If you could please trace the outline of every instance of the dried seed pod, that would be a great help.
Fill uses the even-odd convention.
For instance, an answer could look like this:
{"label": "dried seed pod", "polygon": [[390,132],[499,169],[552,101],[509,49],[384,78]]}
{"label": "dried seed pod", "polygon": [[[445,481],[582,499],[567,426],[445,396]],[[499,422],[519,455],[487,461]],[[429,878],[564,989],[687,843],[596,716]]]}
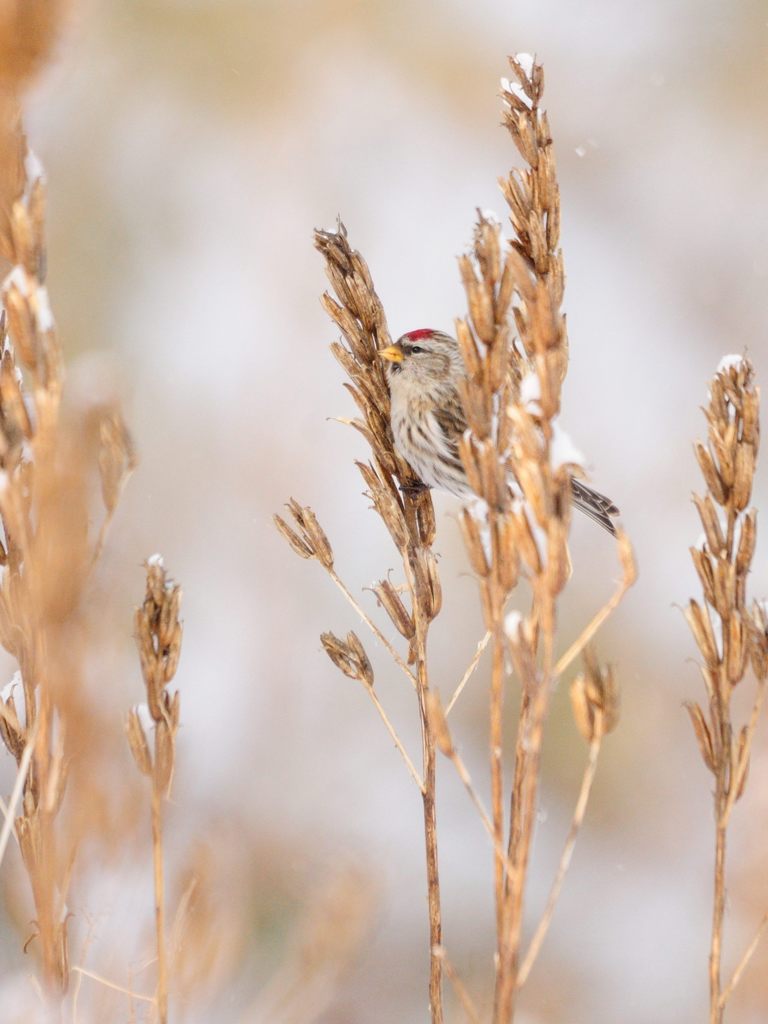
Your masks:
{"label": "dried seed pod", "polygon": [[136,709],[132,709],[128,714],[126,721],[126,730],[130,748],[138,768],[144,775],[150,775],[152,771],[152,761],[149,747],[139,715]]}
{"label": "dried seed pod", "polygon": [[436,558],[431,550],[425,549],[424,555],[426,571],[426,579],[428,587],[428,606],[426,610],[427,615],[430,620],[434,619],[440,612],[442,605],[442,590],[440,582]]}
{"label": "dried seed pod", "polygon": [[9,331],[15,347],[24,365],[28,368],[34,370],[37,364],[37,335],[34,322],[27,295],[19,286],[13,278],[5,287],[3,300],[8,318]]}
{"label": "dried seed pod", "polygon": [[734,478],[732,496],[732,502],[737,511],[741,511],[747,506],[751,495],[755,469],[755,451],[752,445],[745,443],[737,444],[736,452]]}
{"label": "dried seed pod", "polygon": [[721,661],[708,612],[699,605],[695,600],[691,599],[688,607],[683,611],[688,622],[696,642],[708,668],[715,669]]}
{"label": "dried seed pod", "polygon": [[461,511],[459,520],[465,544],[473,570],[482,578],[486,578],[490,570],[481,535],[482,527],[474,516],[465,506]]}
{"label": "dried seed pod", "polygon": [[514,536],[516,549],[519,553],[522,560],[533,575],[537,575],[541,572],[542,564],[540,552],[528,519],[526,509],[522,508],[512,513],[509,518],[509,531]]}
{"label": "dried seed pod", "polygon": [[600,668],[592,649],[586,648],[584,655],[584,671],[573,680],[570,691],[573,713],[577,726],[585,739],[589,742],[599,739],[614,729],[618,722],[618,713],[619,707],[618,692],[611,667]]}
{"label": "dried seed pod", "polygon": [[26,733],[19,720],[13,695],[12,694],[4,701],[0,700],[0,736],[7,748],[18,764],[20,760],[26,745]]}
{"label": "dried seed pod", "polygon": [[712,606],[716,607],[716,602],[714,586],[714,573],[712,567],[712,562],[708,554],[698,548],[692,547],[689,550],[703,589],[706,601]]}
{"label": "dried seed pod", "polygon": [[723,624],[727,621],[728,635],[726,670],[731,685],[736,685],[743,677],[745,671],[748,648],[746,633],[741,618],[735,610]]}
{"label": "dried seed pod", "polygon": [[175,765],[175,731],[170,722],[169,714],[156,723],[155,730],[155,750],[154,779],[159,791],[166,796],[170,793]]}
{"label": "dried seed pod", "polygon": [[335,665],[348,677],[365,683],[369,687],[373,686],[373,671],[368,658],[357,636],[352,632],[347,634],[346,640],[342,640],[331,632],[321,634],[321,641],[326,652]]}
{"label": "dried seed pod", "polygon": [[749,773],[750,759],[750,747],[747,727],[745,726],[740,730],[737,751],[735,770],[732,774],[731,782],[731,786],[735,787],[735,801],[738,801],[742,796],[744,792]]}
{"label": "dried seed pod", "polygon": [[465,320],[457,319],[455,323],[456,334],[459,347],[464,363],[468,378],[475,378],[479,376],[482,366],[475,339],[469,326]]}
{"label": "dried seed pod", "polygon": [[483,484],[479,462],[479,450],[476,442],[471,435],[464,434],[459,438],[458,445],[459,453],[467,478],[470,487],[476,494],[482,495]]}
{"label": "dried seed pod", "polygon": [[104,412],[99,422],[99,442],[98,463],[100,475],[103,501],[108,512],[112,513],[116,507],[120,493],[128,475],[135,469],[137,462],[135,450],[131,436],[118,408],[114,407]]}
{"label": "dried seed pod", "polygon": [[709,449],[698,441],[695,446],[695,451],[698,462],[707,487],[715,501],[721,506],[726,505],[728,494],[726,486],[715,464]]}
{"label": "dried seed pod", "polygon": [[693,494],[693,500],[697,507],[705,534],[708,546],[713,555],[718,557],[724,553],[726,546],[725,535],[723,531],[717,511],[710,496],[701,497]]}
{"label": "dried seed pod", "polygon": [[347,634],[347,643],[357,662],[359,669],[359,676],[366,685],[372,688],[374,680],[373,670],[366,653],[357,635],[353,631]]}
{"label": "dried seed pod", "polygon": [[686,702],[684,706],[689,714],[699,748],[703,759],[707,767],[714,773],[717,769],[717,763],[711,733],[703,711],[699,705],[693,702]]}
{"label": "dried seed pod", "polygon": [[415,499],[416,511],[416,519],[420,544],[427,549],[431,546],[435,538],[436,526],[433,503],[428,489],[424,488],[417,492]]}
{"label": "dried seed pod", "polygon": [[411,639],[415,634],[415,625],[412,617],[403,603],[397,590],[389,580],[381,580],[373,589],[380,603],[384,607],[392,622],[404,638]]}
{"label": "dried seed pod", "polygon": [[511,592],[517,584],[519,577],[520,562],[514,539],[514,527],[511,521],[511,513],[507,512],[498,518],[496,523],[497,539],[497,546],[500,556],[498,560],[497,568],[499,575],[499,582],[506,593]]}
{"label": "dried seed pod", "polygon": [[320,526],[312,509],[307,506],[302,506],[292,497],[286,505],[294,520],[299,532],[294,531],[280,516],[273,516],[273,520],[280,533],[284,536],[295,552],[304,558],[315,558],[329,571],[333,566],[333,554],[331,546],[325,533]]}
{"label": "dried seed pod", "polygon": [[743,518],[741,522],[741,530],[735,566],[736,572],[740,577],[746,575],[750,567],[754,553],[756,541],[756,523],[757,513],[755,509],[750,509]]}
{"label": "dried seed pod", "polygon": [[764,605],[755,601],[747,621],[750,657],[754,672],[758,679],[762,681],[768,676],[768,622]]}

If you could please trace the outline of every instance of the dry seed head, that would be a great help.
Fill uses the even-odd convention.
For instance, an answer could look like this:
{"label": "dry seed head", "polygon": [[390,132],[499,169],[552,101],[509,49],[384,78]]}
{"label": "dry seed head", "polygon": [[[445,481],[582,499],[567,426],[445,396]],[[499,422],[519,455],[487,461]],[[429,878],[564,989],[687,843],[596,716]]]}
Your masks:
{"label": "dry seed head", "polygon": [[747,620],[748,640],[751,661],[755,674],[760,681],[765,680],[768,675],[768,618],[764,604],[756,601],[753,605],[750,615]]}
{"label": "dry seed head", "polygon": [[689,551],[701,583],[705,599],[710,605],[714,607],[716,602],[714,587],[714,572],[712,566],[712,560],[708,552],[692,546]]}
{"label": "dry seed head", "polygon": [[39,249],[38,241],[35,237],[35,230],[25,201],[17,200],[13,205],[11,215],[11,230],[16,264],[21,264],[29,276],[37,276],[38,261],[37,257]]}
{"label": "dry seed head", "polygon": [[575,721],[579,730],[588,742],[600,739],[615,728],[618,722],[619,701],[618,692],[611,667],[600,668],[592,650],[588,647],[584,654],[584,671],[575,677],[570,688],[571,703]]}
{"label": "dry seed head", "polygon": [[699,748],[705,764],[713,774],[717,769],[717,760],[710,730],[703,711],[698,704],[686,701],[685,706],[689,714]]}
{"label": "dry seed head", "polygon": [[135,618],[136,634],[150,713],[156,723],[167,718],[168,711],[168,696],[163,690],[175,674],[181,650],[182,629],[179,617],[181,590],[168,576],[159,556],[153,556],[146,564],[146,595],[143,605],[137,609]]}
{"label": "dry seed head", "polygon": [[333,566],[333,554],[331,546],[325,533],[320,526],[314,513],[308,506],[302,506],[292,497],[286,505],[298,530],[293,529],[277,514],[272,518],[278,530],[286,539],[294,551],[304,558],[315,558],[329,571]]}
{"label": "dry seed head", "polygon": [[513,667],[520,683],[525,687],[531,684],[537,677],[536,651],[537,637],[529,619],[523,618],[518,624],[516,629],[507,631],[508,646]]}
{"label": "dry seed head", "polygon": [[386,611],[390,619],[402,636],[407,639],[411,639],[415,634],[415,625],[412,617],[406,608],[397,590],[389,580],[381,580],[373,588],[380,604]]}
{"label": "dry seed head", "polygon": [[529,522],[526,510],[522,507],[509,515],[509,532],[514,537],[516,550],[532,575],[537,575],[541,572],[542,562],[538,546]]}
{"label": "dry seed head", "polygon": [[19,720],[13,695],[12,694],[4,701],[0,700],[0,736],[8,750],[18,764],[23,753],[26,742],[26,733]]}
{"label": "dry seed head", "polygon": [[745,672],[748,649],[747,636],[740,615],[735,610],[727,621],[728,635],[726,669],[729,681],[733,687],[743,678]]}
{"label": "dry seed head", "polygon": [[442,608],[442,589],[439,576],[436,558],[431,550],[425,548],[424,555],[426,572],[427,594],[425,613],[430,620],[436,618]]}
{"label": "dry seed head", "polygon": [[747,727],[743,726],[740,731],[738,745],[736,748],[735,768],[732,772],[730,785],[735,787],[735,800],[738,801],[743,795],[749,773],[750,759],[750,745]]}
{"label": "dry seed head", "polygon": [[25,366],[30,369],[35,369],[37,362],[37,335],[28,297],[21,289],[16,280],[12,279],[4,287],[3,302],[8,318],[8,329],[15,348]]}
{"label": "dry seed head", "polygon": [[152,771],[152,760],[146,736],[137,709],[130,709],[126,721],[126,731],[130,748],[138,768],[144,775],[150,775]]}
{"label": "dry seed head", "polygon": [[713,555],[718,556],[724,553],[726,546],[725,537],[718,514],[711,497],[707,495],[703,497],[693,494],[693,500],[698,510],[709,548]]}
{"label": "dry seed head", "polygon": [[707,669],[716,670],[720,662],[720,658],[712,627],[711,621],[706,607],[702,608],[695,599],[691,599],[689,605],[684,611],[685,616],[688,622],[697,645],[704,659]]}
{"label": "dry seed head", "polygon": [[98,459],[103,501],[108,512],[113,512],[117,504],[121,490],[129,474],[136,468],[137,460],[135,449],[130,434],[118,408],[113,407],[104,412],[99,421],[99,448]]}
{"label": "dry seed head", "polygon": [[735,566],[737,575],[744,576],[748,573],[754,553],[756,541],[756,527],[757,511],[753,508],[748,511],[741,521],[741,530]]}
{"label": "dry seed head", "polygon": [[473,570],[480,578],[486,578],[490,572],[485,550],[482,540],[479,524],[469,509],[463,507],[460,514],[460,523],[464,540]]}
{"label": "dry seed head", "polygon": [[171,788],[175,763],[175,740],[176,726],[172,720],[168,703],[167,692],[164,696],[166,703],[166,716],[157,721],[155,728],[155,746],[154,781],[160,792],[167,796]]}
{"label": "dry seed head", "polygon": [[473,379],[478,378],[482,371],[482,364],[474,336],[465,319],[455,319],[455,333],[468,378]]}
{"label": "dry seed head", "polygon": [[362,682],[369,687],[373,687],[374,679],[372,667],[363,647],[354,632],[349,632],[343,641],[331,632],[322,633],[320,638],[326,652],[333,663],[348,677]]}

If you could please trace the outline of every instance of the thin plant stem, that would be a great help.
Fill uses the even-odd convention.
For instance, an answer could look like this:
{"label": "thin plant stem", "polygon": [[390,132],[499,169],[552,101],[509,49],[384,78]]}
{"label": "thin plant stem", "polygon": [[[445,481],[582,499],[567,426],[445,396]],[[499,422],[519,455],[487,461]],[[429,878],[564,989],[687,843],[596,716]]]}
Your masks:
{"label": "thin plant stem", "polygon": [[423,768],[424,783],[422,793],[427,874],[430,948],[430,971],[429,994],[432,1024],[442,1024],[443,1019],[442,996],[442,960],[440,956],[442,937],[441,907],[439,878],[436,809],[436,754],[434,738],[429,724],[426,700],[428,689],[428,680],[423,652],[423,639],[419,638],[418,645],[420,649],[418,658],[419,676],[419,706],[422,729]]}
{"label": "thin plant stem", "polygon": [[161,804],[162,798],[158,784],[153,778],[151,804],[153,858],[157,957],[157,1003],[159,1024],[167,1024],[168,998],[167,955],[165,941],[164,876],[163,859],[162,820]]}
{"label": "thin plant stem", "polygon": [[502,844],[496,844],[493,824],[487,811],[471,780],[471,776],[458,752],[454,749],[448,755],[476,809],[483,825],[494,845],[494,849],[503,863],[504,868],[509,874],[511,871],[511,864]]}
{"label": "thin plant stem", "polygon": [[626,593],[636,580],[636,572],[634,568],[634,563],[631,559],[625,567],[624,574],[616,590],[606,603],[602,606],[576,639],[558,660],[553,672],[555,677],[560,676],[573,661],[579,656],[620,603]]}
{"label": "thin plant stem", "polygon": [[504,638],[497,618],[494,633],[490,693],[490,728],[489,732],[491,789],[491,809],[493,828],[494,852],[494,884],[496,911],[497,942],[499,953],[499,969],[504,959],[501,953],[505,938],[504,929],[504,890],[505,880],[504,859],[498,851],[503,850],[504,832],[503,789],[503,748],[502,729],[503,695],[505,670],[504,665]]}
{"label": "thin plant stem", "polygon": [[445,972],[450,981],[459,1002],[467,1017],[471,1024],[480,1024],[480,1015],[465,985],[445,953],[441,948],[440,954],[443,961]]}
{"label": "thin plant stem", "polygon": [[484,636],[477,645],[477,648],[461,680],[457,686],[445,709],[446,718],[458,700],[467,684],[475,671],[492,635],[491,631],[486,631]]}
{"label": "thin plant stem", "polygon": [[712,928],[709,963],[710,989],[710,1024],[722,1024],[724,1007],[721,997],[721,966],[722,934],[725,904],[725,873],[727,828],[720,819],[720,811],[724,798],[721,781],[718,776],[717,785],[716,805],[718,809],[718,820],[716,826]]}
{"label": "thin plant stem", "polygon": [[534,605],[541,621],[542,645],[542,662],[535,678],[523,682],[524,690],[516,743],[515,770],[511,802],[509,852],[512,868],[504,891],[504,945],[505,961],[497,976],[494,1024],[508,1024],[514,1017],[527,872],[534,827],[544,723],[548,709],[553,666],[554,618],[554,597],[548,588],[546,578],[538,577],[534,591]]}
{"label": "thin plant stem", "polygon": [[720,1003],[722,1009],[738,984],[744,971],[749,963],[756,950],[763,933],[768,923],[768,912],[763,917],[753,938],[734,971],[728,983],[721,993],[720,998]]}
{"label": "thin plant stem", "polygon": [[74,966],[70,969],[79,976],[88,978],[108,988],[123,994],[133,999],[151,1004],[156,1004],[157,1000],[155,996],[144,995],[136,992],[126,987],[120,985],[96,973],[79,966]]}
{"label": "thin plant stem", "polygon": [[425,784],[414,765],[391,722],[374,691],[373,687],[366,686],[366,690],[375,707],[405,763],[411,776],[422,794],[423,796],[425,789]]}
{"label": "thin plant stem", "polygon": [[521,964],[517,979],[517,987],[521,988],[525,983],[539,953],[549,928],[565,877],[569,868],[576,842],[585,814],[596,772],[601,743],[601,735],[598,731],[597,737],[590,743],[588,759],[582,779],[579,793],[574,810],[569,831],[544,911]]}

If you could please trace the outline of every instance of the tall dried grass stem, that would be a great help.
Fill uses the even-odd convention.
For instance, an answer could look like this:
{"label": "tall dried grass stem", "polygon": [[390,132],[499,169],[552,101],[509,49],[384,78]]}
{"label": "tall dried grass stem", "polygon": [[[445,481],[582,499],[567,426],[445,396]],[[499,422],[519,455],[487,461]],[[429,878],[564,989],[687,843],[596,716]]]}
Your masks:
{"label": "tall dried grass stem", "polygon": [[582,825],[596,772],[602,739],[600,735],[590,742],[588,760],[583,775],[568,834],[544,910],[521,963],[517,979],[518,989],[524,985],[538,956],[549,928],[562,887],[570,865],[578,834]]}

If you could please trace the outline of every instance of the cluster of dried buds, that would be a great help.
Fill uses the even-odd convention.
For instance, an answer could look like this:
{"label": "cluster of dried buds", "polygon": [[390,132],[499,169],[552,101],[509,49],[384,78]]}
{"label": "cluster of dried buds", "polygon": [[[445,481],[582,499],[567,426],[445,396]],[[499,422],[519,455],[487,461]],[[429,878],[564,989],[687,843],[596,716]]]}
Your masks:
{"label": "cluster of dried buds", "polygon": [[619,694],[611,666],[600,667],[591,648],[587,648],[584,655],[584,671],[578,674],[571,683],[570,694],[574,719],[580,732],[587,742],[592,743],[599,740],[614,729],[618,723],[619,705]]}
{"label": "cluster of dried buds", "polygon": [[[361,433],[371,447],[371,462],[356,462],[366,487],[366,492],[403,559],[415,598],[412,610],[407,609],[397,589],[387,580],[374,587],[378,599],[400,634],[409,641],[409,661],[416,660],[417,616],[425,625],[439,613],[442,599],[436,560],[430,548],[435,534],[435,520],[431,497],[393,447],[390,425],[390,398],[379,351],[391,343],[383,308],[363,257],[349,245],[345,227],[340,223],[337,232],[315,231],[315,246],[325,259],[327,274],[336,296],[325,293],[322,300],[326,310],[343,335],[343,342],[334,342],[330,349],[350,379],[345,384],[361,415],[347,422]],[[331,546],[313,511],[291,498],[287,506],[291,521],[274,515],[275,526],[301,558],[315,558],[337,582]],[[350,633],[344,642],[328,632],[321,639],[332,660],[348,675],[372,685],[371,667],[358,638]]]}
{"label": "cluster of dried buds", "polygon": [[369,687],[373,687],[374,680],[373,669],[366,653],[359,639],[355,633],[350,631],[345,640],[338,638],[331,632],[321,633],[321,641],[326,652],[333,663],[348,677],[362,682]]}
{"label": "cluster of dried buds", "polygon": [[[506,593],[516,584],[521,560],[529,576],[539,576],[546,561],[547,587],[555,594],[566,584],[569,568],[566,542],[570,511],[570,474],[567,466],[551,467],[549,453],[553,419],[559,413],[561,383],[567,367],[567,343],[564,319],[560,311],[564,284],[562,257],[559,247],[559,194],[547,117],[539,106],[543,90],[542,66],[513,57],[510,62],[517,83],[502,82],[506,125],[527,167],[511,171],[500,183],[509,207],[515,237],[503,248],[499,225],[485,215],[478,218],[472,255],[461,258],[460,267],[469,307],[469,319],[457,323],[457,334],[468,377],[461,396],[470,431],[463,439],[459,450],[471,486],[496,514],[489,517],[490,543],[484,543],[470,511],[462,514],[462,526],[472,565],[480,577],[487,580],[494,562],[504,575],[496,583]],[[547,558],[543,559],[527,510],[512,500],[507,481],[513,475],[539,528],[546,532]],[[520,402],[520,384],[529,372],[537,378],[537,404]],[[510,340],[509,322],[513,316],[520,342]]]}
{"label": "cluster of dried buds", "polygon": [[[428,547],[434,538],[434,518],[429,491],[422,487],[408,465],[394,450],[390,426],[390,399],[379,351],[389,345],[391,340],[382,304],[374,288],[368,267],[361,255],[350,247],[344,225],[340,223],[338,232],[315,231],[315,246],[325,259],[327,275],[338,299],[325,292],[322,298],[324,307],[341,332],[346,343],[333,342],[331,351],[350,379],[344,385],[356,404],[361,416],[347,422],[366,437],[374,458],[371,464],[357,463],[373,502],[400,551],[415,539],[420,547]],[[400,488],[408,495],[407,503]]]}
{"label": "cluster of dried buds", "polygon": [[148,711],[155,728],[154,759],[151,754],[145,731],[136,708],[129,713],[127,724],[128,739],[135,760],[142,773],[151,777],[159,793],[168,794],[171,785],[175,758],[175,738],[179,723],[180,705],[180,694],[178,690],[171,696],[167,688],[175,675],[181,651],[182,627],[179,617],[181,588],[169,578],[160,558],[154,555],[146,565],[146,594],[143,604],[137,609],[135,619],[136,635],[147,698]]}
{"label": "cluster of dried buds", "polygon": [[728,359],[712,380],[706,414],[708,426],[708,444],[697,443],[695,450],[708,493],[694,498],[705,533],[701,545],[689,549],[703,590],[703,603],[692,599],[684,612],[702,657],[702,671],[709,699],[709,713],[695,703],[687,704],[704,762],[713,773],[725,775],[725,794],[732,802],[742,794],[748,769],[751,734],[747,725],[742,728],[734,741],[730,719],[730,701],[733,689],[744,678],[750,658],[761,687],[768,673],[768,640],[764,608],[758,605],[748,606],[745,588],[756,544],[756,510],[747,508],[752,490],[759,440],[759,392],[754,383],[754,371],[748,359]]}
{"label": "cluster of dried buds", "polygon": [[292,517],[296,528],[292,528],[280,515],[274,515],[273,519],[278,530],[285,538],[296,554],[305,559],[316,559],[326,570],[333,570],[333,551],[326,535],[320,526],[314,513],[311,508],[302,506],[292,497],[286,506]]}

